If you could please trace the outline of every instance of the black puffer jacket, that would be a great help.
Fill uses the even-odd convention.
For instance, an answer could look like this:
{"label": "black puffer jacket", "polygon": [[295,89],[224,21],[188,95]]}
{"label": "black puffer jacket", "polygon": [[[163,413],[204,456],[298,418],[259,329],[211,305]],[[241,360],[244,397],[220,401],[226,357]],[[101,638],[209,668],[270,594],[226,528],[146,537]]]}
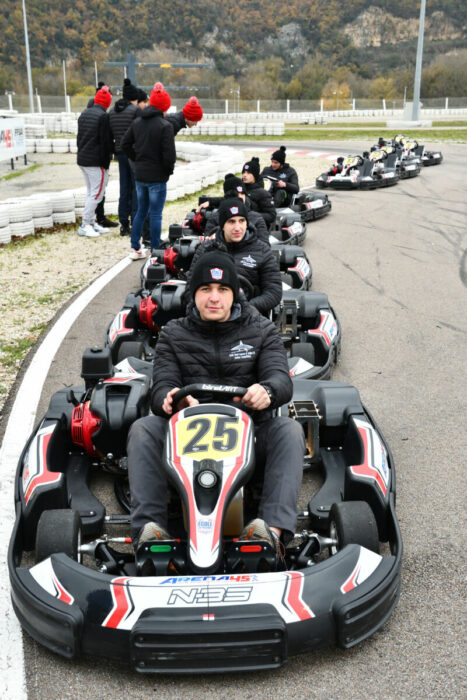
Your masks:
{"label": "black puffer jacket", "polygon": [[90,107],[85,109],[80,115],[78,119],[77,150],[77,164],[86,167],[103,167],[105,170],[109,168],[112,152],[112,141],[109,123],[109,116],[103,106],[94,104]]}
{"label": "black puffer jacket", "polygon": [[[286,183],[285,191],[290,195],[298,193],[299,189],[298,176],[296,170],[287,163],[285,163],[277,170],[273,170],[272,166],[266,166],[261,173],[262,178],[269,176],[279,179]],[[276,183],[272,180],[271,185],[270,192],[273,193],[278,189]]]}
{"label": "black puffer jacket", "polygon": [[[247,387],[255,383],[260,383],[270,389],[272,394],[271,408],[251,414],[256,423],[271,417],[271,410],[291,400],[293,390],[285,350],[276,328],[270,321],[252,310],[248,304],[235,304],[231,318],[224,323],[202,321],[194,306],[186,317],[170,321],[161,332],[156,347],[151,398],[151,406],[154,413],[167,417],[162,410],[162,404],[167,392],[176,387],[181,388],[191,383],[204,382]],[[212,401],[209,396],[201,401]]]}
{"label": "black puffer jacket", "polygon": [[124,136],[121,143],[122,150],[130,159],[135,161],[135,180],[143,182],[167,182],[174,169],[176,159],[176,155],[173,126],[163,117],[162,112],[149,104],[131,124]]}
{"label": "black puffer jacket", "polygon": [[254,231],[248,228],[242,241],[234,243],[226,243],[223,232],[219,229],[216,234],[215,239],[201,242],[194,254],[190,269],[187,274],[188,286],[191,278],[191,271],[198,260],[206,252],[213,249],[227,250],[234,260],[237,274],[246,278],[253,286],[254,290],[253,297],[249,299],[250,304],[256,308],[260,313],[266,315],[280,302],[282,294],[282,282],[278,263],[269,245],[258,239]]}
{"label": "black puffer jacket", "polygon": [[175,113],[167,114],[165,118],[172,125],[175,137],[179,131],[187,126],[186,123],[185,118],[182,111]]}
{"label": "black puffer jacket", "polygon": [[140,115],[140,109],[129,101],[125,99],[121,99],[116,102],[114,108],[110,109],[109,116],[110,128],[114,143],[114,152],[118,154],[122,153],[121,142],[123,137],[134,119]]}
{"label": "black puffer jacket", "polygon": [[275,222],[276,216],[276,211],[273,200],[270,193],[259,183],[243,183],[246,192],[251,202],[251,206],[252,210],[259,212],[263,217],[268,228]]}
{"label": "black puffer jacket", "polygon": [[[248,226],[252,227],[256,230],[256,234],[259,239],[270,245],[269,238],[269,233],[265,221],[261,214],[251,209],[251,201],[246,196],[245,205],[248,211]],[[218,213],[217,211],[213,211],[211,216],[206,223],[205,234],[207,236],[214,234],[219,227]],[[217,210],[223,199],[222,197],[213,197],[209,199],[209,208],[215,209]]]}

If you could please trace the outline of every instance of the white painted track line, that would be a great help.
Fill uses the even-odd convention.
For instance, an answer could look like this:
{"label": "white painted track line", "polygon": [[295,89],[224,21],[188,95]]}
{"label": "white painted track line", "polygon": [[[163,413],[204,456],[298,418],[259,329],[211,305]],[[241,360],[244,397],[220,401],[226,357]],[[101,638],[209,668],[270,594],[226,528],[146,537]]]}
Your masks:
{"label": "white painted track line", "polygon": [[132,262],[129,258],[124,258],[91,284],[77,298],[63,313],[49,331],[35,353],[19,387],[9,417],[0,453],[0,621],[0,697],[4,700],[22,700],[27,698],[24,668],[24,662],[21,627],[14,613],[11,602],[7,558],[8,545],[15,517],[14,508],[14,484],[18,460],[25,443],[35,424],[37,407],[40,399],[43,385],[56,352],[75,320],[91,301],[109,282]]}

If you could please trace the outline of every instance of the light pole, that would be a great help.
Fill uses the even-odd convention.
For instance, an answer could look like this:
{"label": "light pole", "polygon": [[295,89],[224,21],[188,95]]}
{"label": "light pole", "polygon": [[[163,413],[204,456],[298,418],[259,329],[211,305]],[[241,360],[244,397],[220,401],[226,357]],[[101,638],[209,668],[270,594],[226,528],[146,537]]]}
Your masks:
{"label": "light pole", "polygon": [[417,48],[416,67],[415,72],[413,101],[412,112],[412,120],[417,122],[419,118],[420,86],[421,82],[422,60],[424,33],[425,14],[426,0],[421,0],[420,9],[419,31]]}
{"label": "light pole", "polygon": [[27,72],[28,82],[29,96],[30,112],[34,114],[34,109],[33,92],[31,70],[30,59],[29,46],[28,35],[27,20],[26,13],[25,0],[22,0],[22,5],[24,24],[25,41],[26,61]]}

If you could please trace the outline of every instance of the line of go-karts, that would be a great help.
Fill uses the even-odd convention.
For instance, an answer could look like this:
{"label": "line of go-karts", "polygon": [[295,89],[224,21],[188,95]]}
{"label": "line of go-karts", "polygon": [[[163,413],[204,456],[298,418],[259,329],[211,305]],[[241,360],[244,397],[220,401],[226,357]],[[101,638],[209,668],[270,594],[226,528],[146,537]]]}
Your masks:
{"label": "line of go-karts", "polygon": [[[215,460],[180,453],[180,463],[193,469],[193,477],[171,489],[169,508],[170,529],[178,527],[177,539],[151,543],[152,574],[140,569],[129,536],[130,516],[126,438],[133,421],[149,413],[152,367],[160,330],[172,319],[184,315],[186,279],[196,247],[205,239],[206,213],[190,212],[180,225],[170,226],[168,239],[143,263],[138,289],[131,291],[105,333],[105,347],[84,349],[82,360],[83,385],[59,389],[51,398],[48,409],[26,443],[18,465],[15,489],[16,520],[10,542],[8,559],[13,607],[24,629],[41,644],[70,660],[86,653],[124,661],[139,673],[205,673],[279,668],[289,656],[327,645],[354,646],[382,626],[394,609],[399,596],[402,543],[395,510],[395,471],[390,449],[354,386],[329,380],[341,349],[341,326],[325,293],[311,291],[312,265],[303,248],[308,223],[330,212],[331,204],[326,194],[299,192],[291,208],[279,212],[269,238],[283,278],[282,300],[270,313],[286,348],[294,390],[292,401],[278,409],[278,415],[289,416],[302,425],[306,442],[303,466],[319,473],[323,483],[301,514],[300,527],[285,553],[285,570],[277,571],[267,546],[238,539],[256,493],[249,482],[254,463],[242,453],[215,453]],[[219,514],[223,536],[215,564],[192,563],[194,534],[201,538],[212,520],[209,508],[192,518],[200,489],[211,485],[195,479],[214,464],[217,475]],[[251,420],[238,408],[219,405],[219,401],[198,407],[185,432],[216,420],[232,423],[231,434]],[[95,472],[112,480],[120,512],[108,513],[110,497],[93,488]],[[162,464],[169,470],[171,448],[167,441]],[[247,478],[229,482],[232,466]],[[185,418],[183,411],[170,419],[170,426]],[[208,385],[209,391],[225,391],[226,387]],[[238,445],[250,445],[251,440],[237,439]],[[177,430],[169,426],[166,441]],[[248,284],[240,283],[248,298]]]}
{"label": "line of go-karts", "polygon": [[320,189],[328,188],[345,190],[360,189],[366,190],[396,185],[401,180],[415,177],[420,174],[421,168],[441,164],[443,157],[441,151],[429,151],[415,140],[400,134],[388,141],[380,137],[377,143],[361,154],[352,154],[345,156],[339,156],[328,171],[323,173],[316,178],[316,187]]}

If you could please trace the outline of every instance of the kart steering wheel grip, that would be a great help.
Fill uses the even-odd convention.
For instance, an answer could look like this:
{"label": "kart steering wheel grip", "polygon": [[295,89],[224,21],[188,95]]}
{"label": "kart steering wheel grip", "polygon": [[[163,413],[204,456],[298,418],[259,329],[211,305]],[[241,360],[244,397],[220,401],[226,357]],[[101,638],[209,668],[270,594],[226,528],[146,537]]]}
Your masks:
{"label": "kart steering wheel grip", "polygon": [[229,397],[242,397],[247,393],[247,388],[243,387],[214,384],[201,382],[188,385],[178,390],[172,397],[172,404],[174,412],[177,411],[176,407],[180,400],[189,395],[193,396],[195,398],[208,394],[217,396],[221,398]]}
{"label": "kart steering wheel grip", "polygon": [[247,277],[241,274],[237,274],[239,285],[245,296],[248,301],[255,297],[255,290],[253,285]]}

